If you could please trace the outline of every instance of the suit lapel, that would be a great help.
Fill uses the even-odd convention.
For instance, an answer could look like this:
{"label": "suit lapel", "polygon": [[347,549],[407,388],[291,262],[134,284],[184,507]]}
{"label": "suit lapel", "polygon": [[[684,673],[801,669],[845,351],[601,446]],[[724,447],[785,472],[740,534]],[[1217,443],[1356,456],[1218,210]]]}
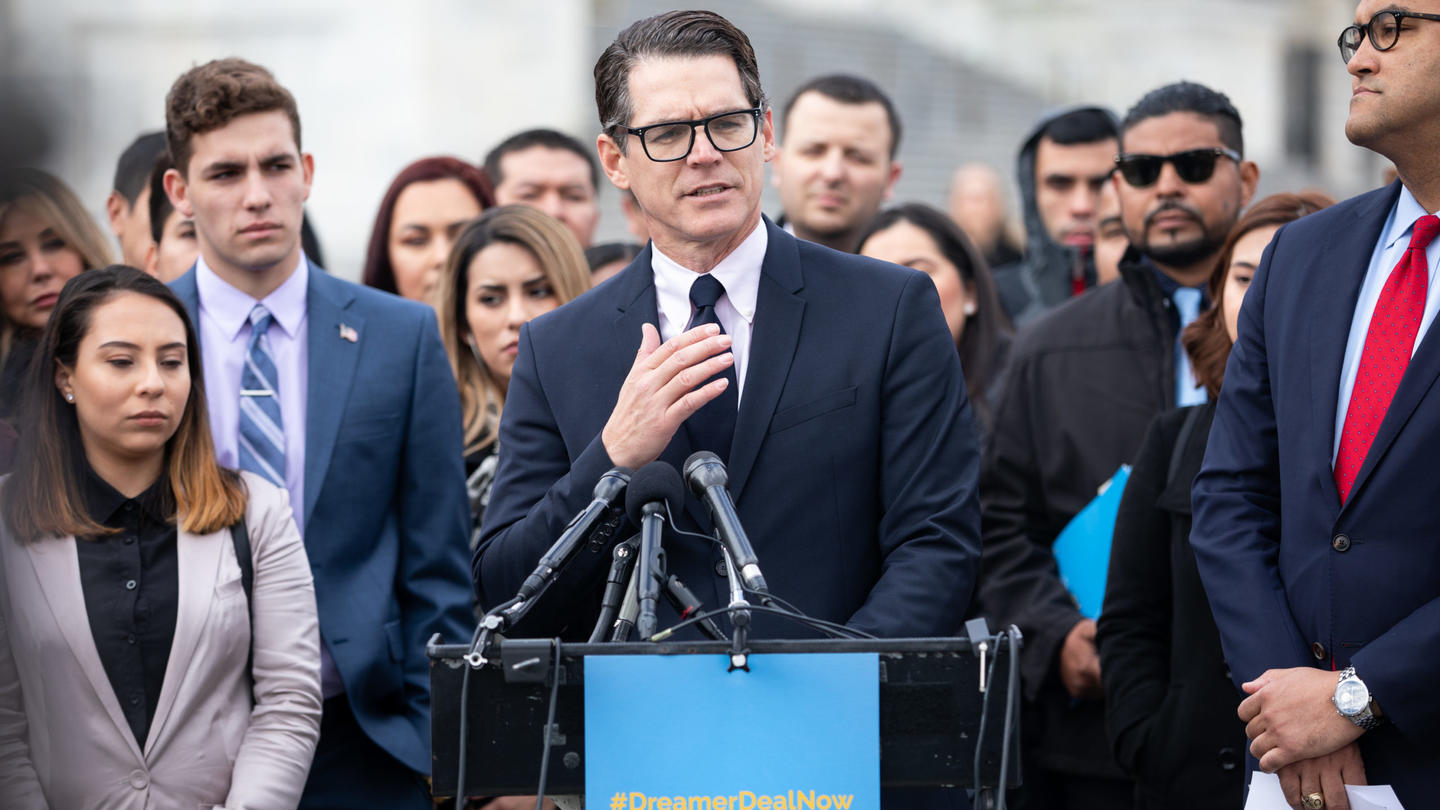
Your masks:
{"label": "suit lapel", "polygon": [[733,498],[740,499],[789,374],[797,345],[806,302],[796,294],[804,286],[796,241],[766,219],[764,224],[768,229],[768,245],[761,273],[744,392],[737,419],[735,435],[730,452],[729,487]]}
{"label": "suit lapel", "polygon": [[354,300],[354,292],[311,265],[309,269],[307,300],[307,393],[303,525],[307,527],[324,482],[354,378],[362,344],[368,339],[363,318],[349,308]]}
{"label": "suit lapel", "polygon": [[[617,314],[612,332],[614,350],[609,356],[616,358],[616,365],[610,372],[618,379],[623,379],[628,374],[640,342],[643,324],[659,325],[658,310],[652,265],[652,246],[648,245],[613,283],[619,284]],[[682,423],[658,459],[672,465],[680,472],[691,450],[688,432]],[[700,527],[710,526],[708,515],[695,498],[686,498],[686,509]]]}
{"label": "suit lapel", "polygon": [[[1386,193],[1377,194],[1357,207],[1350,228],[1332,230],[1324,246],[1312,254],[1313,267],[1299,269],[1317,275],[1316,283],[1304,285],[1315,293],[1310,301],[1309,334],[1312,420],[1317,438],[1313,450],[1323,455],[1322,469],[1331,469],[1335,437],[1335,417],[1338,405],[1340,380],[1346,346],[1357,300],[1381,230],[1398,193],[1397,184]],[[1339,495],[1332,475],[1326,475],[1321,484],[1329,499],[1328,503],[1339,505]],[[1327,283],[1318,283],[1323,274]]]}
{"label": "suit lapel", "polygon": [[178,576],[179,589],[175,630],[162,686],[145,745],[145,754],[147,758],[168,730],[167,723],[176,701],[178,691],[185,686],[186,675],[192,670],[194,653],[207,622],[214,597],[222,546],[229,537],[227,530],[196,537],[180,530],[177,534]]}
{"label": "suit lapel", "polygon": [[143,761],[142,753],[119,704],[94,642],[87,612],[74,537],[27,542],[25,546],[39,583],[62,634],[110,719],[138,762]]}

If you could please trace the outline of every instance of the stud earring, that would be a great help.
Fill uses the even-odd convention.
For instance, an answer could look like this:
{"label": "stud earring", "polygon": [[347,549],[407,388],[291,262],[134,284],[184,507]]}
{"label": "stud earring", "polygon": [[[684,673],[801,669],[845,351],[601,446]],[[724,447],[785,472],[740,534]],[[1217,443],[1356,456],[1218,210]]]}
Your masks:
{"label": "stud earring", "polygon": [[68,392],[64,395],[67,402],[73,404],[75,400],[73,393]]}
{"label": "stud earring", "polygon": [[967,301],[964,306],[963,311],[966,316],[974,316],[978,310],[977,304],[973,301]]}

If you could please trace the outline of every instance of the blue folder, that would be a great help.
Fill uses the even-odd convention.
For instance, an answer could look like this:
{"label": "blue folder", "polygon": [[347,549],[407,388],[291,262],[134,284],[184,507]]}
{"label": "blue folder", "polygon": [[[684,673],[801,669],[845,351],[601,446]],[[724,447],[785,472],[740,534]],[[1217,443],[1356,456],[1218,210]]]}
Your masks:
{"label": "blue folder", "polygon": [[1110,479],[1100,487],[1099,494],[1076,515],[1057,537],[1052,548],[1062,580],[1075,598],[1082,614],[1093,620],[1100,615],[1104,596],[1112,541],[1120,501],[1131,467],[1123,464]]}

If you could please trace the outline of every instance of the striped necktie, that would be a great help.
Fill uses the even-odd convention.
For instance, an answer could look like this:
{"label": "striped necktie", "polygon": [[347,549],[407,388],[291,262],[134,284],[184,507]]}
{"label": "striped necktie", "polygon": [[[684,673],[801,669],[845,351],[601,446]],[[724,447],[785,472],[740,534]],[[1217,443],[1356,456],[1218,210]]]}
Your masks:
{"label": "striped necktie", "polygon": [[278,400],[277,370],[270,348],[267,333],[274,319],[264,306],[257,303],[250,313],[252,328],[241,378],[239,433],[239,465],[241,469],[259,474],[281,488],[285,488],[285,442],[280,404]]}

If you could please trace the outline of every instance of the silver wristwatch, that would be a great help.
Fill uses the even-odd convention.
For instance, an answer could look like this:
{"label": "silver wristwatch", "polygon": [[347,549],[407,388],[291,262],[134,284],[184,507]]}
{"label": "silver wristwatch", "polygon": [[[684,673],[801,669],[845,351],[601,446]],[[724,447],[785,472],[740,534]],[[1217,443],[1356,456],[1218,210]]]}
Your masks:
{"label": "silver wristwatch", "polygon": [[1339,714],[1357,726],[1368,731],[1377,727],[1381,721],[1375,710],[1374,702],[1364,682],[1357,676],[1354,667],[1347,667],[1340,674],[1332,700]]}

